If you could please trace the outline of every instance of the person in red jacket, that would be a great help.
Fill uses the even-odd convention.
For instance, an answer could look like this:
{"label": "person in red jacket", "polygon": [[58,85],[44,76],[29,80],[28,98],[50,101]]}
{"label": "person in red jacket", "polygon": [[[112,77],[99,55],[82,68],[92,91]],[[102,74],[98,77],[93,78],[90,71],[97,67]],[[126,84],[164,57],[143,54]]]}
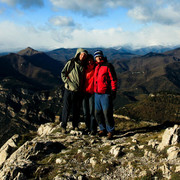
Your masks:
{"label": "person in red jacket", "polygon": [[94,82],[95,102],[95,117],[98,123],[100,131],[98,132],[99,136],[103,136],[107,135],[107,139],[112,139],[114,133],[115,127],[114,128],[113,109],[113,100],[114,100],[116,96],[117,84],[117,78],[116,73],[112,64],[107,62],[107,58],[105,57],[104,56],[102,50],[98,50],[94,52],[94,57],[96,61],[96,64],[94,76]]}
{"label": "person in red jacket", "polygon": [[91,133],[89,134],[95,135],[97,130],[97,125],[94,114],[94,80],[95,64],[93,55],[89,54],[87,59],[84,71],[84,82],[84,96],[82,104],[83,110],[84,119],[86,124],[86,130]]}

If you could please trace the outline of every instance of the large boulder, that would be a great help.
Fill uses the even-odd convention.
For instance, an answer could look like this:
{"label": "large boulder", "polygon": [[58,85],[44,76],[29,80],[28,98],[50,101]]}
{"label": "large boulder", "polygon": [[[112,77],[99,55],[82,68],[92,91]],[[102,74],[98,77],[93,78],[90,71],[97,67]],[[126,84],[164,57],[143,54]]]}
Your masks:
{"label": "large boulder", "polygon": [[2,165],[11,154],[17,147],[17,144],[19,140],[19,136],[20,135],[16,134],[10,138],[0,149],[0,168]]}
{"label": "large boulder", "polygon": [[0,170],[0,179],[4,180],[7,179],[12,180],[17,179],[18,176],[20,176],[24,178],[30,176],[30,172],[35,170],[37,168],[36,165],[35,161],[38,160],[42,159],[40,158],[46,156],[52,153],[58,153],[64,148],[66,148],[59,142],[55,142],[48,140],[44,140],[36,138],[31,141],[28,141],[25,143],[10,156],[4,163],[1,169]]}
{"label": "large boulder", "polygon": [[179,143],[180,141],[180,127],[177,125],[173,125],[175,126],[171,128],[167,128],[164,133],[162,137],[162,141],[159,145],[157,149],[160,151],[164,149],[166,146],[171,145],[175,145]]}
{"label": "large boulder", "polygon": [[168,156],[168,160],[178,159],[176,158],[178,158],[180,154],[180,150],[179,147],[174,146],[170,147],[167,151]]}
{"label": "large boulder", "polygon": [[47,124],[42,124],[38,129],[37,133],[39,136],[43,136],[51,134],[57,127],[55,127],[53,123],[45,123]]}

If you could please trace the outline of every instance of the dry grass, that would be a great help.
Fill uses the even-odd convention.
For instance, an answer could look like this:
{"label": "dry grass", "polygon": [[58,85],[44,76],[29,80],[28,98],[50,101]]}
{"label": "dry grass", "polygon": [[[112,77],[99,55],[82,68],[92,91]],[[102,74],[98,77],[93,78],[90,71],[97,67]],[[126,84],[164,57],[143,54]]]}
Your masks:
{"label": "dry grass", "polygon": [[140,121],[128,120],[115,118],[115,127],[116,131],[128,131],[143,128],[147,128],[151,126],[156,125],[156,123],[152,124],[152,122]]}

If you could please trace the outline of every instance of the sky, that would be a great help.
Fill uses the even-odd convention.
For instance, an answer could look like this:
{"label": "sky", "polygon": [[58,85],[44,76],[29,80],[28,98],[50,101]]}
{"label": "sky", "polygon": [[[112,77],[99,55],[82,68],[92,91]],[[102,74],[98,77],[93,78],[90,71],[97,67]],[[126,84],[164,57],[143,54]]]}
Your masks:
{"label": "sky", "polygon": [[126,47],[131,47],[135,49],[150,46],[176,46],[180,45],[180,0],[0,0],[0,52],[18,51],[27,47],[30,47],[37,50],[52,50],[60,48],[85,48],[102,47],[107,48],[111,47],[115,48]]}

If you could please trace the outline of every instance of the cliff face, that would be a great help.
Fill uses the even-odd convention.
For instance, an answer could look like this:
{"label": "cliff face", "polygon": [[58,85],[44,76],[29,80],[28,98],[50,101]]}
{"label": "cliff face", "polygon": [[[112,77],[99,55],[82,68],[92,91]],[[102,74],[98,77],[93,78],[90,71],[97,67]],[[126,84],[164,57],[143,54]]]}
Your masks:
{"label": "cliff face", "polygon": [[180,167],[180,150],[179,146],[180,138],[180,126],[176,125],[159,131],[154,131],[157,126],[154,124],[147,124],[147,127],[151,126],[154,130],[143,133],[139,130],[135,131],[126,131],[126,133],[118,133],[115,135],[113,140],[108,140],[104,137],[93,136],[87,135],[83,133],[84,124],[82,123],[80,127],[81,131],[77,131],[71,130],[71,123],[68,124],[68,134],[62,134],[59,130],[59,126],[52,123],[48,123],[40,126],[37,132],[37,136],[30,140],[19,146],[17,145],[21,138],[17,135],[14,135],[0,150],[0,179],[52,179],[56,180],[63,179],[124,179],[145,178],[150,179],[154,178],[163,179],[179,179]]}
{"label": "cliff face", "polygon": [[3,82],[1,82],[0,91],[0,105],[1,103],[0,112],[0,147],[12,136],[17,133],[20,134],[26,133],[30,130],[36,130],[39,125],[45,123],[50,122],[54,122],[59,116],[61,110],[62,96],[62,91],[60,87],[49,91],[34,91],[29,89],[21,88],[9,88],[3,85]]}

